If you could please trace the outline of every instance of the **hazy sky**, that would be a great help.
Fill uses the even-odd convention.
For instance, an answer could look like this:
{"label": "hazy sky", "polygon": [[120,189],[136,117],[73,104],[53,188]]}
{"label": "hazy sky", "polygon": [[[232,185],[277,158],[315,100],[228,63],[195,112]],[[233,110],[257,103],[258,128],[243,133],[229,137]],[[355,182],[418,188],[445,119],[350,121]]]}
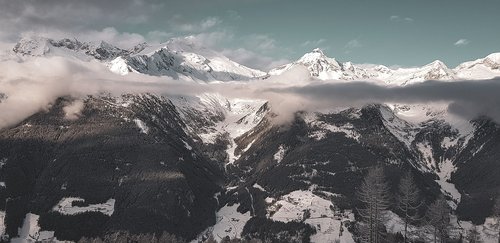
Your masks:
{"label": "hazy sky", "polygon": [[23,35],[33,32],[56,38],[65,36],[83,39],[102,39],[125,47],[143,41],[163,41],[175,36],[194,35],[201,44],[211,47],[244,64],[263,69],[298,58],[315,47],[321,47],[327,55],[345,61],[407,66],[422,65],[439,58],[452,68],[461,62],[482,57],[494,52],[500,52],[500,0],[478,0],[474,1],[456,0],[320,0],[210,0],[155,1],[137,0],[15,0],[0,0],[0,47],[8,46],[6,42],[15,42]]}

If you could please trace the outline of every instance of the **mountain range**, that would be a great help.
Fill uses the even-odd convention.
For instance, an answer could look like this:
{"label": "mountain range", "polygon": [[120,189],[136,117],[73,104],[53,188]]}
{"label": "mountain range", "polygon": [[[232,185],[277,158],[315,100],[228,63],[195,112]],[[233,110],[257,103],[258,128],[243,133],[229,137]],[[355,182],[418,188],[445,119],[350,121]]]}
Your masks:
{"label": "mountain range", "polygon": [[[278,242],[355,242],[358,236],[354,226],[358,219],[356,193],[367,169],[376,165],[383,167],[392,193],[396,192],[401,175],[408,171],[416,178],[417,186],[422,192],[422,204],[429,205],[442,194],[453,210],[451,238],[459,239],[475,226],[486,243],[497,241],[488,232],[493,204],[500,190],[500,125],[489,117],[464,118],[448,111],[447,105],[426,103],[418,104],[388,103],[310,111],[296,110],[291,121],[285,124],[273,122],[280,112],[267,100],[236,97],[207,92],[195,95],[164,96],[149,93],[116,95],[104,94],[77,98],[69,96],[58,97],[47,110],[40,110],[13,126],[0,129],[0,199],[1,232],[14,240],[78,240],[84,237],[103,237],[108,233],[124,231],[139,234],[167,232],[194,242],[203,241],[212,236],[217,242],[225,238],[255,238]],[[293,62],[265,72],[242,66],[216,51],[196,45],[191,37],[173,39],[158,45],[141,44],[129,49],[122,49],[104,42],[90,43],[68,39],[58,40],[36,37],[18,41],[8,59],[22,62],[26,59],[60,57],[82,61],[97,61],[117,75],[141,74],[203,84],[226,82],[266,82],[298,67],[306,67],[312,82],[351,82],[364,81],[384,86],[407,86],[431,80],[444,82],[490,79],[500,76],[500,52],[450,68],[439,60],[421,67],[391,68],[381,65],[340,62],[316,49]],[[387,213],[386,232],[396,234],[403,228],[401,212],[394,205]],[[430,241],[432,233],[420,224],[410,226],[419,240]],[[77,102],[83,102],[77,119],[67,119],[65,111]]]}

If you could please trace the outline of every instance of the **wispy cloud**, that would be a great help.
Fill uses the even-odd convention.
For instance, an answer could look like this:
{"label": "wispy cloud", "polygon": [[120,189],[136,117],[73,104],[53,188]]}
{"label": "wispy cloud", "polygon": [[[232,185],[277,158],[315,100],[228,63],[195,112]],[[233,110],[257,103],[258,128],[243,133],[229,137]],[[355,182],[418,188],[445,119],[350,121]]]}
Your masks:
{"label": "wispy cloud", "polygon": [[254,68],[261,70],[267,71],[280,65],[282,65],[290,62],[290,60],[282,58],[283,59],[277,59],[261,54],[252,51],[245,48],[238,48],[236,49],[225,49],[221,51],[222,54],[235,61],[249,67]]}
{"label": "wispy cloud", "polygon": [[397,15],[393,15],[389,17],[390,21],[397,22],[405,22],[407,23],[414,22],[414,19],[409,17],[402,17]]}
{"label": "wispy cloud", "polygon": [[242,18],[243,17],[239,14],[240,13],[234,10],[228,10],[227,12],[226,10],[226,15],[227,13],[228,17],[234,20],[241,20]]}
{"label": "wispy cloud", "polygon": [[322,39],[314,40],[308,40],[302,43],[301,46],[304,47],[317,47],[322,44],[326,42],[326,39],[320,38]]}
{"label": "wispy cloud", "polygon": [[253,47],[262,51],[267,51],[272,50],[276,48],[276,40],[273,38],[267,35],[263,34],[253,34],[246,37],[246,44],[249,46]]}
{"label": "wispy cloud", "polygon": [[183,22],[181,16],[177,15],[172,18],[170,22],[170,26],[175,30],[183,32],[202,32],[207,31],[222,23],[221,19],[217,17],[208,17],[198,22]]}
{"label": "wispy cloud", "polygon": [[465,39],[460,39],[453,44],[458,47],[459,47],[468,45],[470,42],[469,40]]}
{"label": "wispy cloud", "polygon": [[349,50],[352,50],[353,49],[362,47],[364,45],[357,39],[353,39],[349,41],[348,41],[346,45],[345,43],[345,48]]}

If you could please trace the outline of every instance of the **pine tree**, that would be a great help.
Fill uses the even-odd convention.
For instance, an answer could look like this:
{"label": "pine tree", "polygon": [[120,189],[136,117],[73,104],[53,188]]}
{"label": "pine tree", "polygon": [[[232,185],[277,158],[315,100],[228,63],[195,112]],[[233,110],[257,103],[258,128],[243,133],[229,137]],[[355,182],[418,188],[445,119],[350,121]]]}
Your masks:
{"label": "pine tree", "polygon": [[388,184],[386,183],[383,169],[380,167],[376,167],[369,170],[362,183],[358,191],[358,198],[363,207],[357,210],[366,224],[363,228],[364,240],[370,243],[377,243],[384,242],[383,238],[385,228],[383,223],[385,210],[389,209],[390,202],[389,197],[390,193]]}
{"label": "pine tree", "polygon": [[411,173],[407,172],[403,177],[400,182],[399,186],[398,203],[398,207],[403,213],[404,218],[403,219],[405,224],[403,238],[404,236],[404,243],[408,242],[408,227],[409,223],[418,219],[418,209],[422,204],[420,197],[420,192],[419,187],[415,186],[415,182]]}
{"label": "pine tree", "polygon": [[436,200],[429,208],[427,212],[427,217],[429,225],[433,226],[434,232],[434,242],[436,243],[439,236],[440,241],[438,242],[444,243],[448,237],[449,230],[450,226],[450,216],[451,210],[444,197],[444,196],[440,195]]}

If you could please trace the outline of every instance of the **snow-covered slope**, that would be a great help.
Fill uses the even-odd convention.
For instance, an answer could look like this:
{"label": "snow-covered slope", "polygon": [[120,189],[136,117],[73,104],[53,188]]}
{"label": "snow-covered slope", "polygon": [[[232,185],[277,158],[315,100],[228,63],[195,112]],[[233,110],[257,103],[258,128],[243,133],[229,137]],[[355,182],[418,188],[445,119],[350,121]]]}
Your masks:
{"label": "snow-covered slope", "polygon": [[77,40],[63,39],[58,41],[42,37],[22,38],[13,49],[14,52],[23,56],[61,56],[71,58],[76,58],[86,61],[94,59],[102,61],[111,71],[123,75],[134,72],[157,76],[168,76],[178,79],[183,79],[207,81],[222,81],[245,80],[263,77],[266,73],[246,67],[231,60],[218,52],[196,45],[192,37],[176,38],[170,40],[163,44],[153,45],[142,43],[128,50],[122,49],[105,42],[96,43],[90,42],[81,42]]}
{"label": "snow-covered slope", "polygon": [[474,61],[465,62],[459,65],[454,69],[457,73],[457,76],[462,79],[487,79],[496,77],[500,76],[500,53],[494,53],[489,55],[484,58],[478,59]]}

